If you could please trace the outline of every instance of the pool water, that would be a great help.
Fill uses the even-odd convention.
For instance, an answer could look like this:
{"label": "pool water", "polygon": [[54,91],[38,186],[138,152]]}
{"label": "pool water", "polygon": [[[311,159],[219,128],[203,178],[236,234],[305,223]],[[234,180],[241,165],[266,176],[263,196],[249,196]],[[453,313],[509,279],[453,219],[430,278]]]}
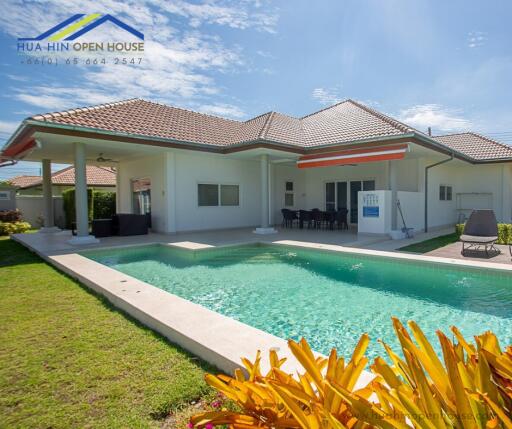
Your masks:
{"label": "pool water", "polygon": [[413,318],[419,324],[440,353],[434,331],[441,329],[447,333],[450,325],[456,325],[468,339],[487,330],[494,330],[503,345],[512,344],[512,275],[504,272],[447,266],[423,262],[399,260],[389,258],[304,249],[290,246],[266,245],[249,245],[192,251],[159,245],[84,252],[84,256],[212,310],[285,339],[305,337],[316,351],[327,354],[333,346],[346,356],[350,355],[361,334],[367,331],[372,339],[368,354],[370,358],[383,354],[383,348],[376,340],[381,339],[398,349],[390,318],[395,315],[404,322]]}

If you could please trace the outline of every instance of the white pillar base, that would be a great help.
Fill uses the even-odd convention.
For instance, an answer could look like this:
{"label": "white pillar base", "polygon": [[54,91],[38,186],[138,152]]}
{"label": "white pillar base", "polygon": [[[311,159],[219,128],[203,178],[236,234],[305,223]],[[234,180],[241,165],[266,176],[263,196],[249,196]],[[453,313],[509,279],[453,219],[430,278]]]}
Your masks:
{"label": "white pillar base", "polygon": [[272,227],[257,227],[253,232],[253,233],[263,235],[270,234],[274,234],[278,232],[277,230]]}
{"label": "white pillar base", "polygon": [[75,236],[68,240],[68,243],[74,245],[80,245],[95,244],[100,242],[100,240],[95,237],[91,235],[86,235],[88,236]]}
{"label": "white pillar base", "polygon": [[56,233],[61,231],[61,229],[55,226],[51,227],[41,227],[38,232],[41,233]]}

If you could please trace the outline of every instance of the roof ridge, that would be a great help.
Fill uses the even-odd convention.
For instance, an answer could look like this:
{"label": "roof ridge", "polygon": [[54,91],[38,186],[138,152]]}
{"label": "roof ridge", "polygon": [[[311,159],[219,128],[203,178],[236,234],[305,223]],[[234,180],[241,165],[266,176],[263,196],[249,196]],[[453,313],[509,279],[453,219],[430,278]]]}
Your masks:
{"label": "roof ridge", "polygon": [[413,131],[425,134],[418,130],[417,130],[402,122],[396,119],[376,110],[354,100],[348,99],[347,101],[362,109],[376,117],[384,121],[393,126],[401,131]]}
{"label": "roof ridge", "polygon": [[243,124],[247,123],[251,121],[253,121],[266,115],[270,115],[272,112],[273,111],[268,111],[266,112],[261,114],[246,120],[247,121],[240,122]]}
{"label": "roof ridge", "polygon": [[498,141],[490,138],[486,136],[479,133],[473,131],[469,131],[468,134],[472,134],[487,141],[509,149],[511,148],[511,146]]}
{"label": "roof ridge", "polygon": [[461,132],[448,134],[444,134],[436,136],[432,138],[447,137],[465,135],[469,134],[480,138],[487,141],[509,149],[511,148],[511,146],[501,142],[493,139],[482,134],[472,131],[467,131],[465,132]]}
{"label": "roof ridge", "polygon": [[32,116],[28,119],[41,120],[62,116],[66,116],[78,113],[97,110],[105,108],[108,108],[137,101],[142,99],[135,98],[130,99],[122,100],[115,102],[98,104],[98,105],[87,106],[55,112],[51,112]]}
{"label": "roof ridge", "polygon": [[53,172],[51,175],[52,178],[57,176],[72,169],[74,169],[74,165],[70,165],[70,166],[64,168],[60,170]]}
{"label": "roof ridge", "polygon": [[306,118],[322,112],[326,110],[330,109],[342,104],[350,101],[350,99],[346,99],[339,102],[329,106],[323,108],[319,110],[303,116],[296,119],[302,120]]}
{"label": "roof ridge", "polygon": [[274,111],[270,111],[268,116],[263,125],[260,132],[258,134],[258,138],[262,139],[266,139],[266,137],[275,113]]}

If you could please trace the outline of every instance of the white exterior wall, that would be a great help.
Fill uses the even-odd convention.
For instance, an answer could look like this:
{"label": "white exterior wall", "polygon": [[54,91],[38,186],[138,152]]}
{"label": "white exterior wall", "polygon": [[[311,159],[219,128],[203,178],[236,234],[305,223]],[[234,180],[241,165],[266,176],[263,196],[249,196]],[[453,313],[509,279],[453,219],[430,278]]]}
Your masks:
{"label": "white exterior wall", "polygon": [[[259,225],[261,216],[260,164],[259,159],[249,160],[232,159],[222,155],[183,151],[175,151],[175,160],[176,202],[175,206],[176,218],[176,231],[183,231],[244,227]],[[239,185],[240,199],[240,205],[236,207],[198,207],[197,187],[199,183],[226,184]]]}
{"label": "white exterior wall", "polygon": [[[170,150],[157,155],[119,163],[118,212],[132,212],[131,179],[147,177],[151,178],[153,230],[163,232],[170,232],[258,226],[260,222],[260,200],[261,196],[259,159],[238,159],[216,154],[179,150]],[[512,218],[512,164],[472,165],[455,160],[429,170],[429,228],[437,228],[452,225],[457,221],[456,194],[462,192],[489,192],[493,194],[492,207],[499,221],[510,222]],[[272,164],[270,171],[271,203],[271,223],[279,225],[282,217],[280,211],[284,206],[285,181],[294,182],[294,209],[325,208],[325,183],[333,181],[376,180],[376,190],[388,190],[389,166],[386,161],[352,166],[299,169],[291,165]],[[424,167],[439,160],[422,158],[397,161],[398,191],[407,225],[419,230],[424,228]],[[240,207],[199,207],[197,203],[197,183],[236,184],[240,186]],[[453,201],[439,201],[439,188],[441,184],[453,186]],[[397,224],[401,228],[402,223],[399,217]]]}
{"label": "white exterior wall", "polygon": [[[489,207],[478,206],[473,208],[486,208],[493,209],[499,222],[510,222],[512,217],[511,197],[512,181],[511,164],[504,164],[474,165],[452,161],[434,168],[430,169],[429,176],[428,209],[429,227],[437,227],[456,224],[458,218],[456,193],[492,193],[492,202]],[[440,201],[439,196],[439,185],[450,185],[454,188],[452,201]],[[429,160],[427,164],[433,163]]]}
{"label": "white exterior wall", "polygon": [[306,197],[305,172],[294,166],[285,166],[277,164],[272,165],[273,173],[272,179],[273,178],[271,187],[272,191],[272,201],[273,203],[271,208],[273,217],[270,221],[274,224],[280,224],[282,218],[281,209],[285,207],[285,189],[286,182],[290,181],[294,183],[294,207],[286,207],[292,210],[297,210],[306,208]]}
{"label": "white exterior wall", "polygon": [[[171,232],[258,226],[260,219],[260,167],[259,160],[238,160],[215,154],[176,150],[164,152],[159,155],[119,163],[119,212],[132,213],[131,179],[147,177],[151,179],[151,205],[153,230],[160,232]],[[200,183],[225,184],[239,184],[240,194],[240,205],[236,207],[198,207],[197,185]]]}

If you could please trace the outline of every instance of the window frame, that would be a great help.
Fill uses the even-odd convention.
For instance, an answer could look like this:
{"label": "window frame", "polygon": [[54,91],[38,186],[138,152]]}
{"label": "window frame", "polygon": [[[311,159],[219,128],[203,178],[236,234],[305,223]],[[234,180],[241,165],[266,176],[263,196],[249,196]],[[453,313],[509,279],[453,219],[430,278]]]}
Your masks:
{"label": "window frame", "polygon": [[[196,181],[196,206],[199,208],[221,208],[219,207],[226,208],[239,208],[242,206],[241,195],[241,185],[238,183],[221,182],[205,181]],[[211,185],[217,187],[217,205],[199,205],[199,185]],[[238,205],[222,205],[222,198],[221,187],[224,186],[238,186]]]}
{"label": "window frame", "polygon": [[[284,207],[295,207],[295,184],[293,180],[285,180],[284,185]],[[291,195],[292,200],[292,204],[291,205],[287,204],[287,203],[286,199],[288,195]],[[292,183],[292,190],[288,190],[287,187],[288,183]]]}
{"label": "window frame", "polygon": [[131,213],[135,215],[135,205],[133,195],[135,193],[134,188],[134,183],[138,181],[148,180],[149,182],[149,212],[147,213],[151,213],[152,205],[152,190],[153,180],[152,176],[148,175],[141,175],[143,176],[138,176],[130,178],[130,187]]}
{"label": "window frame", "polygon": [[441,184],[439,186],[439,201],[453,201],[453,185]]}

